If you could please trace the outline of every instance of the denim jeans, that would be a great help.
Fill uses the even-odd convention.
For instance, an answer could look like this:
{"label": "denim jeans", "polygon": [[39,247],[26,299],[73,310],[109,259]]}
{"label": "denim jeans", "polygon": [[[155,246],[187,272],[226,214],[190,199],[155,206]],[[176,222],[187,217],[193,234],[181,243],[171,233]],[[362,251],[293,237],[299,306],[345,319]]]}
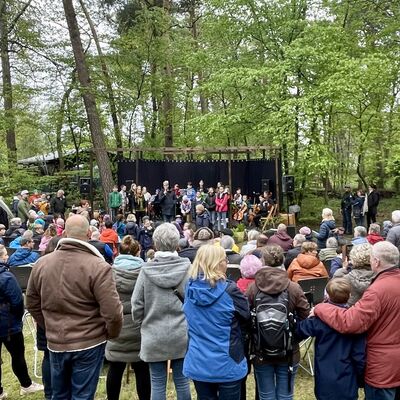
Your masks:
{"label": "denim jeans", "polygon": [[289,382],[288,364],[270,365],[265,364],[263,365],[255,365],[254,369],[256,377],[260,400],[289,400],[293,399],[294,379],[298,366],[295,366],[291,377],[291,391],[289,392],[288,382]]}
{"label": "denim jeans", "polygon": [[45,350],[44,353],[42,363],[42,380],[44,387],[44,391],[45,399],[51,399],[52,397],[51,373],[50,358],[49,350]]}
{"label": "denim jeans", "polygon": [[195,388],[198,396],[198,400],[240,400],[241,392],[241,386],[242,380],[237,380],[239,381],[216,383],[204,382],[198,381],[194,381]]}
{"label": "denim jeans", "polygon": [[105,343],[87,350],[68,352],[63,352],[59,353],[50,351],[51,376],[52,380],[52,398],[58,400],[89,400],[94,399],[100,372],[103,364],[105,347]]}
{"label": "denim jeans", "polygon": [[209,211],[210,216],[210,220],[214,227],[216,220],[216,212],[214,211]]}
{"label": "denim jeans", "polygon": [[[167,361],[160,362],[149,362],[151,381],[151,400],[166,400],[167,369]],[[183,364],[183,359],[171,360],[171,365],[173,372],[173,378],[177,395],[177,400],[191,400],[190,385],[189,380],[182,374]]]}
{"label": "denim jeans", "polygon": [[365,395],[365,399],[368,400],[394,400],[396,395],[396,388],[379,388],[373,387],[365,383],[365,389],[364,387]]}
{"label": "denim jeans", "polygon": [[217,228],[219,232],[221,229],[221,225],[224,228],[226,228],[226,222],[227,212],[217,212]]}
{"label": "denim jeans", "polygon": [[352,228],[352,222],[351,209],[342,209],[343,225],[346,234],[351,234],[353,233]]}

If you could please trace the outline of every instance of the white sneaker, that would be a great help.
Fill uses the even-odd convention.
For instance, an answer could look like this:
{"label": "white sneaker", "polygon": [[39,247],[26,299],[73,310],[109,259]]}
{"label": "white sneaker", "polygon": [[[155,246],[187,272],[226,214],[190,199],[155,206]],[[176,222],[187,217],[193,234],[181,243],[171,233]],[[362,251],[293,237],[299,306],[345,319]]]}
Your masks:
{"label": "white sneaker", "polygon": [[0,396],[0,400],[5,399],[6,399],[8,395],[7,394],[7,393],[3,391],[2,395],[1,393]]}
{"label": "white sneaker", "polygon": [[44,390],[44,386],[35,382],[31,382],[33,383],[28,387],[25,388],[21,386],[20,395],[23,395],[33,393]]}

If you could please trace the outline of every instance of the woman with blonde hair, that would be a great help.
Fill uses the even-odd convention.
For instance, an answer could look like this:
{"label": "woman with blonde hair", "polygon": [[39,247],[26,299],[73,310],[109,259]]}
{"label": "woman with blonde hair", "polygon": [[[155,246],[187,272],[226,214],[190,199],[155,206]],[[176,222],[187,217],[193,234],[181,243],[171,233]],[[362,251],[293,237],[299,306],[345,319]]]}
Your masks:
{"label": "woman with blonde hair", "polygon": [[317,240],[318,248],[321,249],[326,248],[326,243],[327,239],[331,236],[331,231],[335,229],[336,225],[335,224],[335,220],[333,215],[333,211],[329,208],[324,208],[322,211],[322,223],[321,221],[319,232],[314,234]]}
{"label": "woman with blonde hair", "polygon": [[240,400],[242,379],[247,375],[248,368],[244,348],[243,334],[240,325],[248,322],[250,318],[249,306],[245,297],[237,287],[235,283],[226,279],[227,260],[225,252],[222,247],[206,244],[199,248],[189,274],[190,278],[185,290],[185,300],[183,309],[187,320],[189,337],[189,343],[184,362],[183,372],[185,376],[192,379],[199,399],[221,399]]}

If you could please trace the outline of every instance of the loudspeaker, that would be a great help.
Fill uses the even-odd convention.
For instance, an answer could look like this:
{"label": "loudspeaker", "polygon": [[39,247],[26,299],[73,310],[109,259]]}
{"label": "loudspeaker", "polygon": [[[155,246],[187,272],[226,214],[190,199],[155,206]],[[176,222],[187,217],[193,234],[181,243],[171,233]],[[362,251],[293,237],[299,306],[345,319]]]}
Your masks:
{"label": "loudspeaker", "polygon": [[294,176],[292,175],[284,175],[282,178],[282,192],[285,193],[290,193],[294,192]]}
{"label": "loudspeaker", "polygon": [[80,178],[80,193],[83,194],[89,194],[90,192],[91,182],[91,178]]}
{"label": "loudspeaker", "polygon": [[265,191],[270,192],[272,190],[272,186],[271,181],[270,179],[261,179],[261,191],[259,192],[263,193]]}

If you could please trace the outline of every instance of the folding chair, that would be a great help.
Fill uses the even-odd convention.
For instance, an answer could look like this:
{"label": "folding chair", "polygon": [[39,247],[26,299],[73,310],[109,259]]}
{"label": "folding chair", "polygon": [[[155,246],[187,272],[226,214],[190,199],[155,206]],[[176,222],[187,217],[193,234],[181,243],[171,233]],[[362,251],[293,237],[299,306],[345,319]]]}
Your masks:
{"label": "folding chair", "polygon": [[[312,307],[317,304],[322,302],[324,300],[325,288],[328,281],[328,277],[323,277],[319,278],[315,278],[300,280],[298,282],[311,306]],[[304,354],[301,358],[299,365],[302,369],[312,376],[314,376],[313,360],[311,356],[311,349],[314,343],[314,338],[310,337],[300,343],[300,348],[305,350]]]}
{"label": "folding chair", "polygon": [[264,222],[263,223],[261,231],[264,232],[269,224],[273,226],[275,229],[275,223],[274,218],[278,208],[278,206],[276,203],[274,206],[273,204],[267,216],[260,219],[260,222]]}
{"label": "folding chair", "polygon": [[241,278],[241,274],[240,270],[239,265],[233,264],[228,264],[227,268],[226,273],[227,278],[236,282]]}
{"label": "folding chair", "polygon": [[16,248],[6,247],[6,249],[8,256],[10,256],[18,249]]}
{"label": "folding chair", "polygon": [[23,321],[23,325],[26,326],[33,339],[34,361],[33,368],[34,376],[37,378],[42,378],[41,374],[38,372],[42,369],[41,368],[39,357],[39,351],[37,345],[37,335],[36,322],[28,311],[25,311],[22,321]]}
{"label": "folding chair", "polygon": [[329,275],[330,275],[330,271],[332,259],[328,259],[330,260],[325,260],[324,259],[323,264],[328,274]]}
{"label": "folding chair", "polygon": [[15,266],[10,267],[10,272],[12,272],[16,278],[18,283],[21,288],[22,292],[25,293],[27,288],[29,278],[32,270],[32,266],[29,264],[25,265]]}

